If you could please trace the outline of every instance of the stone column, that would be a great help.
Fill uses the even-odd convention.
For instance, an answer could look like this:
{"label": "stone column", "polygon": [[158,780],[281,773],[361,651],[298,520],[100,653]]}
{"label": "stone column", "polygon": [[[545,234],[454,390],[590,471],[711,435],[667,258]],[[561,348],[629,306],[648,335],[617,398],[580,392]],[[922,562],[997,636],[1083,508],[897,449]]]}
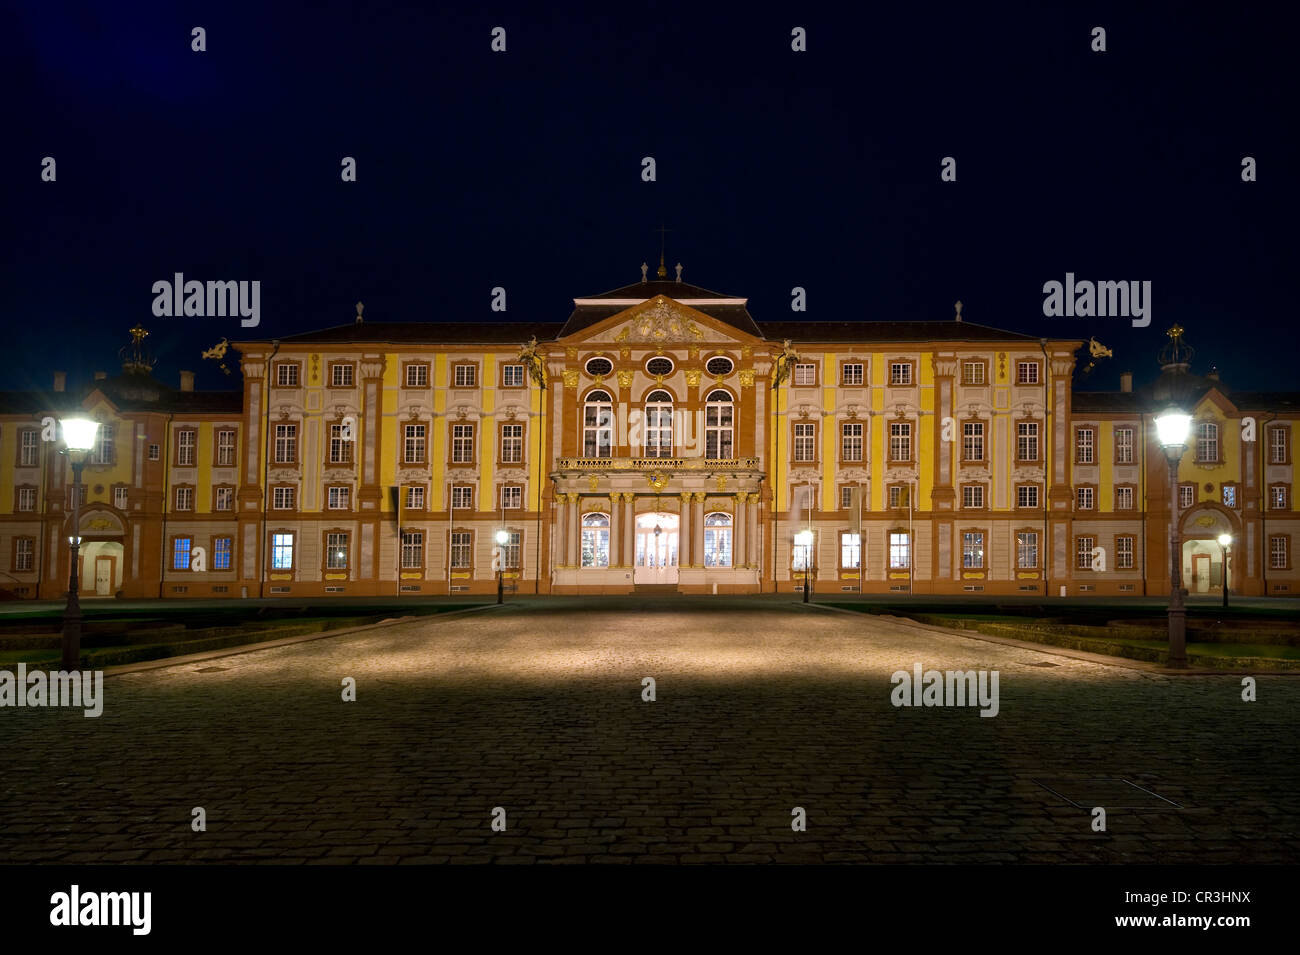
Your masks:
{"label": "stone column", "polygon": [[567,496],[563,493],[555,493],[554,498],[554,506],[552,514],[552,524],[551,531],[554,544],[554,560],[556,569],[561,569],[567,566]]}
{"label": "stone column", "polygon": [[691,494],[688,492],[679,494],[680,504],[679,537],[678,552],[678,568],[691,566],[689,559],[690,544]]}
{"label": "stone column", "polygon": [[705,492],[695,492],[694,497],[694,512],[692,520],[693,544],[693,555],[692,566],[704,566],[704,510]]}
{"label": "stone column", "polygon": [[747,503],[748,495],[742,492],[735,495],[735,506],[733,520],[733,530],[732,561],[733,567],[745,567],[747,560],[746,540],[747,520]]}
{"label": "stone column", "polygon": [[612,492],[609,496],[610,504],[610,526],[609,561],[611,567],[622,566],[623,538],[627,534],[626,523],[621,519],[620,510],[620,494]]}
{"label": "stone column", "polygon": [[630,492],[623,492],[622,497],[624,512],[624,535],[623,566],[631,568],[634,564],[634,545],[636,536],[634,494]]}
{"label": "stone column", "polygon": [[759,514],[761,497],[756,491],[748,495],[750,506],[748,510],[748,519],[749,523],[747,537],[748,552],[747,557],[747,566],[756,569],[759,565],[758,553],[759,543]]}
{"label": "stone column", "polygon": [[569,493],[568,497],[569,503],[569,531],[568,536],[569,542],[568,549],[569,559],[568,564],[571,568],[580,566],[581,560],[580,519],[580,508],[579,504],[580,498],[577,493]]}

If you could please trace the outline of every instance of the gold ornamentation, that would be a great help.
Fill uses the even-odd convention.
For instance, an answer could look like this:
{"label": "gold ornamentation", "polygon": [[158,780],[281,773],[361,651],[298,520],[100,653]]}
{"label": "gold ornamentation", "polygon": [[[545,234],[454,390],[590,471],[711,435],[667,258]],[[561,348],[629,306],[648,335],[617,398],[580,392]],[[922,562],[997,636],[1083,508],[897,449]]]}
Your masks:
{"label": "gold ornamentation", "polygon": [[688,357],[692,360],[698,360],[700,352],[699,345],[691,345],[688,350]]}
{"label": "gold ornamentation", "polygon": [[617,371],[617,379],[620,387],[625,388],[631,388],[634,378],[634,371],[627,369]]}
{"label": "gold ornamentation", "polygon": [[742,358],[747,359],[751,358],[753,353],[753,349],[751,345],[746,344],[741,347],[741,354]]}
{"label": "gold ornamentation", "polygon": [[773,375],[773,386],[774,390],[790,376],[794,363],[800,358],[792,345],[791,340],[787,339],[783,341],[782,351],[774,356],[775,363]]}
{"label": "gold ornamentation", "polygon": [[571,360],[577,359],[578,354],[578,350],[577,346],[566,346],[566,357]]}
{"label": "gold ornamentation", "polygon": [[694,492],[693,498],[696,503],[703,503],[706,498],[706,492]]}
{"label": "gold ornamentation", "polygon": [[563,373],[563,383],[566,388],[576,389],[579,381],[579,372],[576,370],[565,370]]}
{"label": "gold ornamentation", "polygon": [[600,476],[596,474],[592,474],[588,476],[588,483],[590,491],[594,492],[597,491],[600,481]]}
{"label": "gold ornamentation", "polygon": [[739,379],[742,387],[752,387],[755,382],[755,371],[752,369],[744,369],[739,372]]}
{"label": "gold ornamentation", "polygon": [[543,356],[539,353],[537,340],[534,335],[528,343],[521,347],[518,360],[524,364],[532,380],[537,383],[539,387],[545,388],[545,374]]}
{"label": "gold ornamentation", "polygon": [[1000,352],[998,356],[999,365],[998,376],[999,380],[1006,380],[1006,368],[1007,356],[1006,352]]}
{"label": "gold ornamentation", "polygon": [[657,491],[661,490],[668,484],[669,477],[661,472],[656,472],[647,475],[647,482],[650,487]]}
{"label": "gold ornamentation", "polygon": [[310,375],[312,383],[314,384],[319,382],[319,372],[320,358],[319,354],[312,354],[310,359],[311,363]]}
{"label": "gold ornamentation", "polygon": [[631,354],[631,349],[625,346],[620,348],[620,352],[621,358],[625,361],[630,360]]}
{"label": "gold ornamentation", "polygon": [[715,479],[717,492],[725,492],[727,481],[727,474],[718,474]]}
{"label": "gold ornamentation", "polygon": [[684,471],[706,471],[710,472],[727,471],[757,470],[760,466],[759,458],[753,457],[726,459],[708,459],[702,457],[676,458],[556,458],[556,470],[582,471],[595,470],[603,471],[650,471],[661,472]]}
{"label": "gold ornamentation", "polygon": [[697,369],[690,369],[685,372],[685,376],[686,382],[689,387],[698,387],[701,379],[701,372]]}
{"label": "gold ornamentation", "polygon": [[689,317],[659,297],[653,305],[633,317],[616,338],[616,342],[635,341],[656,343],[684,341],[703,338],[704,332]]}

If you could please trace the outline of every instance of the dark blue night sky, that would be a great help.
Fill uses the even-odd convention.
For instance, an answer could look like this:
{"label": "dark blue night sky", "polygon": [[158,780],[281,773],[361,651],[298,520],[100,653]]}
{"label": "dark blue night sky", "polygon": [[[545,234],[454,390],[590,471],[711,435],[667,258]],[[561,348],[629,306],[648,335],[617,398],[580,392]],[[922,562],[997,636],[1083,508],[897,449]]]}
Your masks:
{"label": "dark blue night sky", "polygon": [[[270,338],[351,321],[358,298],[373,321],[564,321],[574,298],[637,281],[642,260],[657,265],[657,225],[667,224],[667,264],[683,263],[685,281],[748,298],[756,320],[944,320],[960,297],[968,320],[1040,335],[1099,339],[1116,351],[1088,386],[1114,388],[1122,369],[1150,379],[1166,327],[1181,322],[1204,370],[1214,362],[1237,387],[1293,387],[1297,187],[1295,43],[1272,4],[877,5],[620,3],[598,6],[461,4],[70,4],[36,2],[12,6],[5,17],[6,115],[3,155],[3,310],[10,352],[25,356],[7,388],[48,387],[51,369],[116,371],[116,352],[137,320],[149,327],[160,378],[174,385],[178,368],[200,371],[199,387],[235,387],[198,353],[221,338]],[[234,318],[154,318],[151,284],[178,271],[191,278],[261,280],[262,325],[245,331]],[[1083,279],[1152,281],[1153,323],[1139,330],[1123,318],[1044,318],[1042,285],[1069,272]],[[791,287],[807,288],[808,313],[790,313]],[[357,158],[358,182],[340,181],[341,157]],[[492,287],[507,288],[509,312],[490,311]],[[808,53],[790,51],[792,27],[807,28]],[[39,181],[42,157],[56,157],[58,182]],[[958,182],[940,182],[942,157],[957,158]],[[1240,162],[1255,156],[1260,181],[1242,183]],[[191,27],[207,29],[207,53],[191,52]],[[490,51],[492,27],[506,27],[508,52]],[[658,182],[641,182],[641,157],[656,158]],[[1090,51],[1090,31],[1106,27],[1108,52]]]}

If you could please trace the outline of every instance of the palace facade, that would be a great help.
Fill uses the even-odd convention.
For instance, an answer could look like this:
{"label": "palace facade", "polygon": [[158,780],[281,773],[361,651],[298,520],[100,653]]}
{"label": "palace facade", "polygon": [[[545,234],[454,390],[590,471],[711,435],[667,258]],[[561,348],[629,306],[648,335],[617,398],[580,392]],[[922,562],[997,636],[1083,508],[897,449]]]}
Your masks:
{"label": "palace facade", "polygon": [[1192,592],[1218,592],[1225,574],[1218,534],[1233,534],[1228,585],[1239,594],[1296,593],[1292,441],[1300,410],[1296,394],[1233,390],[1213,377],[1190,377],[1193,433],[1179,469],[1178,501],[1170,501],[1165,456],[1155,440],[1154,401],[1124,376],[1118,392],[1074,391],[1077,340],[1033,338],[953,318],[946,322],[755,321],[743,299],[669,279],[661,277],[576,300],[565,322],[454,324],[363,320],[281,339],[237,342],[242,392],[197,392],[187,371],[174,389],[155,378],[138,328],[119,375],[102,374],[74,393],[58,373],[51,391],[0,393],[0,593],[55,599],[66,592],[74,488],[53,421],[74,412],[100,421],[100,438],[83,471],[80,515],[82,592],[84,596],[213,597],[493,593],[499,582],[520,593],[794,593],[808,580],[816,594],[1168,594],[1170,510],[1181,528],[1184,582]]}

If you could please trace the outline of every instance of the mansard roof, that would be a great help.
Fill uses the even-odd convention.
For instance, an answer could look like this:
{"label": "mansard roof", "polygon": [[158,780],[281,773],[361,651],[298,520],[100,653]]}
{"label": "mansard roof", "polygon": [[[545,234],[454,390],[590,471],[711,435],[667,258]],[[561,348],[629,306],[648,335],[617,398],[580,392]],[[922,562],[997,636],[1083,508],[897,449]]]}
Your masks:
{"label": "mansard roof", "polygon": [[803,342],[972,342],[995,341],[1026,343],[1036,343],[1040,340],[1034,336],[995,328],[965,321],[845,321],[831,322],[795,321],[759,322],[758,326],[764,338],[775,340],[789,339],[796,344]]}
{"label": "mansard roof", "polygon": [[534,336],[540,341],[555,340],[562,328],[562,323],[485,322],[481,323],[377,322],[365,321],[287,336],[281,339],[282,344],[483,344],[487,345],[522,344]]}
{"label": "mansard roof", "polygon": [[594,295],[574,298],[574,310],[563,326],[560,337],[571,335],[644,301],[661,296],[695,309],[755,338],[762,338],[761,333],[748,311],[746,298],[727,295],[683,282],[659,279],[636,283]]}

